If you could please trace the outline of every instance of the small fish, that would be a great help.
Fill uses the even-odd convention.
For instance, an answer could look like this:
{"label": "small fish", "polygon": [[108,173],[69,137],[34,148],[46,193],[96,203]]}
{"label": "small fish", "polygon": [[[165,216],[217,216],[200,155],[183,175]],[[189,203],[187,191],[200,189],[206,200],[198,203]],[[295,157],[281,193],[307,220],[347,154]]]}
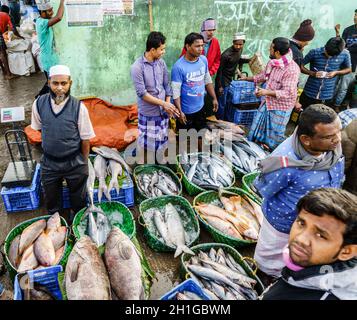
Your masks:
{"label": "small fish", "polygon": [[122,168],[119,162],[118,162],[114,160],[109,160],[109,171],[111,174],[111,180],[108,187],[109,193],[114,187],[118,195],[120,189],[118,181],[118,176],[121,176],[122,174]]}
{"label": "small fish", "polygon": [[46,220],[42,219],[33,223],[26,228],[24,230],[21,235],[19,246],[19,253],[21,256],[26,249],[27,248],[34,243],[34,242],[38,237],[43,232],[46,227]]}
{"label": "small fish", "polygon": [[111,197],[105,181],[107,174],[107,166],[105,158],[99,155],[97,155],[94,161],[94,167],[95,173],[98,178],[99,183],[98,190],[98,201],[101,202],[102,197],[103,193],[109,201],[111,201]]}
{"label": "small fish", "polygon": [[37,259],[39,263],[40,264],[47,267],[53,265],[55,261],[55,251],[51,238],[46,233],[42,233],[37,239],[34,244],[34,252]]}
{"label": "small fish", "polygon": [[17,270],[18,273],[24,272],[26,271],[35,269],[39,264],[34,252],[34,246],[32,245],[25,250],[22,256],[19,266]]}
{"label": "small fish", "polygon": [[19,247],[20,239],[21,235],[16,236],[14,239],[11,243],[9,250],[9,254],[8,255],[10,262],[15,269],[16,269],[20,261],[21,257],[19,254]]}

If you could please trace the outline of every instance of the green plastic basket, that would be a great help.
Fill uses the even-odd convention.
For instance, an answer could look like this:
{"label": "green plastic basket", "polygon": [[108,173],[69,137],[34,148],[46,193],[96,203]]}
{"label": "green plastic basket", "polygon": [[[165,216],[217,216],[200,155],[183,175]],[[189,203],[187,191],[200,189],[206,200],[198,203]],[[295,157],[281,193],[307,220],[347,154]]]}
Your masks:
{"label": "green plastic basket", "polygon": [[[229,253],[238,264],[244,269],[248,276],[258,281],[254,288],[257,291],[258,295],[261,295],[265,289],[263,284],[256,274],[257,270],[257,266],[255,260],[249,257],[244,257],[236,250],[231,246],[225,244],[209,243],[201,244],[196,246],[189,248],[196,253],[200,251],[209,252],[210,249],[213,248],[217,250],[221,248],[227,253]],[[186,267],[186,263],[192,256],[185,253],[181,255],[181,259],[180,274],[182,279],[186,279],[190,277],[190,273]],[[255,265],[255,269],[253,270],[246,261],[250,261]]]}
{"label": "green plastic basket", "polygon": [[[195,184],[188,180],[188,178],[185,173],[181,165],[181,155],[177,155],[176,160],[177,171],[182,175],[182,178],[183,184],[186,190],[190,196],[194,196],[205,191],[203,188]],[[231,163],[226,159],[224,157],[220,157],[215,154],[210,154],[212,156],[223,159],[229,167],[233,167]],[[235,172],[231,168],[232,172],[233,178],[232,184],[228,187],[226,188],[232,187],[235,183]],[[194,153],[188,154],[189,157],[198,155],[203,154],[207,154],[207,155],[210,153],[197,152],[199,153]]]}
{"label": "green plastic basket", "polygon": [[252,184],[259,175],[261,173],[257,172],[254,172],[244,175],[242,179],[243,189],[252,195],[254,199],[258,204],[262,204],[262,200],[263,201],[261,197],[251,189],[251,186]]}
{"label": "green plastic basket", "polygon": [[198,220],[194,211],[192,207],[188,201],[184,198],[180,196],[164,196],[145,200],[140,204],[139,211],[140,211],[139,222],[144,228],[144,235],[146,239],[148,244],[154,251],[161,252],[173,252],[177,248],[167,245],[160,239],[148,228],[147,223],[145,216],[146,211],[152,208],[157,208],[159,209],[164,208],[166,204],[171,203],[175,206],[176,205],[180,206],[187,213],[190,220],[189,224],[195,235],[191,242],[186,246],[190,247],[196,243],[199,237],[200,233],[200,228]]}
{"label": "green plastic basket", "polygon": [[180,180],[174,172],[169,168],[165,166],[161,165],[151,165],[145,164],[147,165],[140,165],[136,167],[135,168],[133,174],[134,179],[138,196],[141,201],[139,203],[144,200],[150,198],[143,193],[138,186],[138,177],[140,174],[144,174],[146,173],[150,174],[154,172],[155,171],[162,171],[170,176],[178,187],[179,191],[177,195],[181,195],[182,191],[182,185]]}
{"label": "green plastic basket", "polygon": [[[47,221],[52,215],[45,215],[47,216],[42,216],[31,219],[23,222],[14,227],[9,233],[6,238],[4,244],[5,263],[10,276],[11,280],[14,281],[17,271],[15,267],[11,263],[9,259],[8,255],[12,241],[19,235],[23,232],[24,229],[33,223],[39,220],[44,219]],[[65,249],[59,264],[64,268],[67,262],[70,253],[73,247],[73,244],[70,238],[69,233],[70,230],[66,221],[62,216],[61,219],[61,225],[66,227],[67,231],[65,241]]]}
{"label": "green plastic basket", "polygon": [[[134,218],[130,210],[123,204],[119,202],[111,201],[113,202],[104,202],[97,205],[103,211],[105,215],[116,221],[111,224],[118,227],[132,239],[136,234],[136,228]],[[82,222],[82,218],[87,208],[82,208],[76,215],[73,221],[72,228],[74,236],[77,240],[81,238],[85,233],[86,228],[84,219]],[[119,221],[119,216],[115,217],[114,215],[119,213],[123,221]],[[98,249],[102,253],[104,250],[104,244]],[[96,216],[96,213],[93,214]]]}
{"label": "green plastic basket", "polygon": [[[251,245],[256,243],[256,241],[244,240],[238,239],[225,234],[213,227],[203,219],[199,213],[194,209],[200,221],[206,229],[212,236],[215,241],[219,243],[224,243],[230,245],[234,247],[239,247]],[[211,203],[219,199],[218,192],[214,191],[207,191],[200,194],[194,198],[193,203],[193,208],[199,203]],[[246,196],[256,202],[256,200],[247,192],[239,188],[229,188],[224,190],[243,196]]]}

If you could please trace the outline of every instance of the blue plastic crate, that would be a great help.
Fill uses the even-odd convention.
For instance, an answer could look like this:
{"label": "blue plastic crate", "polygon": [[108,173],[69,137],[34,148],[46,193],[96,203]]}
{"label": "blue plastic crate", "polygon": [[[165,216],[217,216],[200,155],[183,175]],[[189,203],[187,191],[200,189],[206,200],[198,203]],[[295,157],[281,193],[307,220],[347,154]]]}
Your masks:
{"label": "blue plastic crate", "polygon": [[261,98],[256,96],[255,93],[256,86],[255,86],[254,82],[244,81],[232,81],[230,86],[229,88],[229,92],[231,95],[231,101],[233,104],[254,103],[259,103],[261,102]]}
{"label": "blue plastic crate", "polygon": [[[57,300],[64,300],[60,288],[58,278],[58,274],[64,270],[61,265],[57,265],[37,270],[33,270],[27,272],[31,283],[36,283],[47,288]],[[15,276],[14,289],[14,300],[24,300],[23,291],[21,288],[19,281],[19,276],[24,274],[19,274]]]}
{"label": "blue plastic crate", "polygon": [[185,291],[189,291],[196,294],[202,298],[204,300],[211,300],[202,290],[202,289],[194,280],[190,279],[188,279],[177,286],[160,298],[160,300],[175,300],[175,296],[178,292],[182,293]]}
{"label": "blue plastic crate", "polygon": [[40,176],[40,165],[37,163],[31,186],[27,187],[21,187],[9,188],[3,187],[1,190],[1,194],[7,213],[32,210],[37,209],[40,205],[40,193],[41,189]]}
{"label": "blue plastic crate", "polygon": [[[111,201],[116,201],[120,202],[124,204],[128,207],[134,207],[134,186],[131,178],[127,177],[124,181],[120,189],[118,194],[114,188],[110,192],[111,197]],[[71,207],[69,195],[69,190],[67,187],[63,187],[63,195],[62,193],[63,200],[62,204],[64,208],[69,208]],[[94,203],[98,203],[98,189],[94,189],[93,198]],[[107,202],[109,201],[104,194],[100,202]],[[87,199],[88,205],[89,203],[89,199]]]}
{"label": "blue plastic crate", "polygon": [[232,109],[233,113],[233,117],[232,121],[237,124],[243,125],[247,127],[249,127],[251,126],[255,116],[257,113],[258,112],[257,109],[251,110],[240,110],[236,108],[233,107]]}

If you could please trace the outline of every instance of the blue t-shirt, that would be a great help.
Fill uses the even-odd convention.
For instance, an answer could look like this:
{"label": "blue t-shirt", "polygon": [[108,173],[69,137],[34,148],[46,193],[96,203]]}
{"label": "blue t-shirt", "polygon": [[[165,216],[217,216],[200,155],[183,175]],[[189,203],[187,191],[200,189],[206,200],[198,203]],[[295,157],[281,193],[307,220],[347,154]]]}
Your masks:
{"label": "blue t-shirt", "polygon": [[187,61],[183,55],[174,65],[172,69],[171,76],[172,82],[181,83],[181,108],[183,113],[188,114],[192,114],[197,112],[201,110],[204,104],[205,88],[205,77],[206,73],[209,73],[208,66],[207,58],[204,56],[200,56],[197,61],[193,62]]}
{"label": "blue t-shirt", "polygon": [[40,60],[44,71],[49,72],[49,70],[52,66],[57,65],[59,60],[55,50],[54,39],[53,28],[48,26],[49,19],[38,18],[36,21],[36,30],[38,37],[40,48]]}

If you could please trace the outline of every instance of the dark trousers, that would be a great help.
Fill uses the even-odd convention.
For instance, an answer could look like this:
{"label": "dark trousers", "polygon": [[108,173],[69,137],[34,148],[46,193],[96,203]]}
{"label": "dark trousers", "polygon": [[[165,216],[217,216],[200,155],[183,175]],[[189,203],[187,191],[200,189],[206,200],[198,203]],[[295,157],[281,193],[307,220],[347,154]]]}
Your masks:
{"label": "dark trousers", "polygon": [[70,192],[70,200],[73,211],[76,213],[83,208],[86,207],[86,184],[88,176],[88,166],[84,165],[78,165],[65,172],[61,172],[53,171],[42,168],[41,171],[41,179],[44,190],[46,207],[50,215],[51,214],[62,210],[62,186],[63,180],[65,180]]}
{"label": "dark trousers", "polygon": [[46,82],[45,84],[36,97],[36,98],[40,96],[41,95],[42,95],[46,94],[50,92],[50,89],[48,85],[48,74],[45,70],[44,73],[46,77]]}
{"label": "dark trousers", "polygon": [[303,109],[305,109],[309,106],[313,104],[322,104],[330,106],[332,105],[333,99],[327,100],[321,100],[308,97],[303,91],[300,97],[299,101],[302,106]]}

